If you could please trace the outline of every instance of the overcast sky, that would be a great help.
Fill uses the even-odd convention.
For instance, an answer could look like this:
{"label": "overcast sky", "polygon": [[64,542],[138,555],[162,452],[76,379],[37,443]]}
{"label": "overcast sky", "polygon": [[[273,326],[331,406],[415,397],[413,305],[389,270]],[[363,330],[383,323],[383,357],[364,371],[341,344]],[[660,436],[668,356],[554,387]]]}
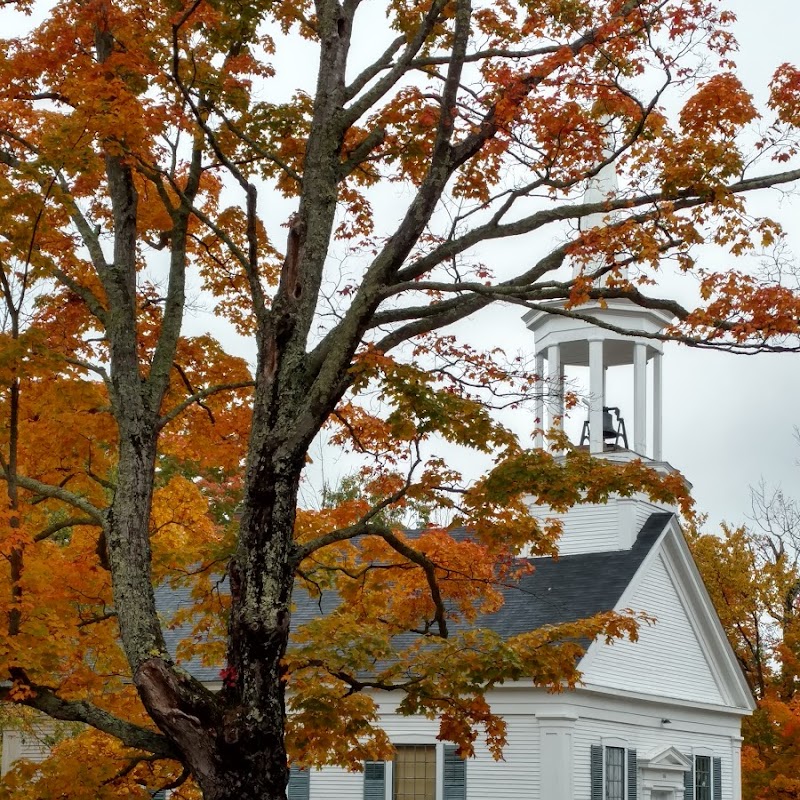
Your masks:
{"label": "overcast sky", "polygon": [[[800,418],[797,408],[800,395],[800,356],[788,355],[734,356],[667,346],[664,362],[664,456],[692,482],[698,509],[707,512],[714,524],[724,519],[734,522],[743,521],[749,509],[749,486],[762,479],[800,496],[800,469],[796,465],[800,451],[792,433]],[[742,48],[737,59],[743,81],[759,102],[763,102],[769,78],[776,66],[784,61],[800,61],[796,41],[800,12],[797,0],[724,0],[739,18],[735,30]],[[532,349],[532,337],[525,329],[517,309],[499,309],[482,317],[471,333],[483,346],[500,345],[511,351]],[[796,254],[800,254],[800,199],[762,192],[757,209],[762,213],[775,214],[793,234],[790,241]],[[293,50],[293,79],[306,73],[313,84],[313,59],[300,58]],[[270,200],[272,222],[282,223],[293,208],[274,198]],[[200,313],[187,320],[186,331],[191,333],[209,327],[210,316]],[[31,23],[5,10],[5,32]],[[336,456],[326,455],[328,478],[337,471]],[[520,242],[498,249],[496,259],[507,258],[507,247],[531,247]],[[626,405],[628,398],[610,396],[608,403]],[[211,322],[215,333],[221,332],[218,322]],[[235,339],[223,333],[222,338],[235,343]],[[709,260],[719,257],[710,252]],[[253,348],[244,344],[245,353]]]}
{"label": "overcast sky", "polygon": [[[794,427],[800,423],[800,355],[764,355],[747,357],[697,351],[669,346],[664,360],[665,410],[665,457],[694,484],[694,495],[699,509],[708,512],[713,520],[742,521],[749,508],[748,487],[762,479],[800,497],[800,447],[794,439]],[[797,64],[800,59],[796,35],[800,21],[800,5],[794,0],[727,0],[727,4],[737,15],[736,34],[741,47],[737,60],[744,85],[763,103],[769,78],[777,64],[787,61]],[[776,193],[766,192],[757,200],[766,213],[773,213],[785,224],[796,261],[800,258],[800,198],[781,198]]]}

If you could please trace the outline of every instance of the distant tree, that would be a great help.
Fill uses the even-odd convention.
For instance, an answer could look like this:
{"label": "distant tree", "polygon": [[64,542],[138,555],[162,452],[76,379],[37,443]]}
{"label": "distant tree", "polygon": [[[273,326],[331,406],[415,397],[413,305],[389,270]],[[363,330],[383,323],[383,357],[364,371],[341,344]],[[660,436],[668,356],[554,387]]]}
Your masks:
{"label": "distant tree", "polygon": [[726,631],[757,701],[757,710],[743,725],[743,793],[746,800],[795,800],[800,797],[800,619],[800,510],[796,501],[779,490],[770,490],[762,483],[752,491],[753,519],[751,526],[735,528],[724,526],[721,537],[709,534],[692,536],[689,542]]}
{"label": "distant tree", "polygon": [[[676,492],[636,463],[620,468],[571,451],[563,462],[524,446],[494,411],[537,390],[536,377],[492,349],[478,351],[447,329],[497,302],[580,317],[583,301],[621,299],[676,315],[665,338],[737,351],[796,350],[800,297],[773,279],[696,266],[692,248],[706,240],[737,254],[773,243],[781,228],[747,212],[746,193],[799,179],[800,70],[785,64],[776,71],[763,120],[734,72],[730,11],[704,0],[389,0],[384,3],[349,0],[59,0],[24,39],[5,39],[0,57],[0,280],[6,325],[2,340],[2,471],[8,498],[2,534],[5,631],[0,648],[2,698],[89,729],[60,745],[32,783],[20,770],[8,780],[16,796],[116,797],[170,785],[210,800],[284,799],[288,759],[352,766],[389,753],[368,689],[397,689],[403,712],[441,717],[440,735],[469,752],[480,729],[498,754],[505,730],[483,697],[493,683],[523,677],[550,688],[575,681],[576,640],[635,634],[635,619],[610,615],[505,641],[454,623],[495,607],[516,553],[555,551],[558,526],[535,523],[528,499],[559,509],[644,487],[663,499]],[[297,507],[308,450],[322,430],[362,458],[369,493],[318,510]],[[165,581],[193,586],[201,621],[179,652],[224,664],[218,693],[181,670],[166,645],[153,588]],[[211,337],[182,334],[187,296],[198,288],[214,299],[216,313],[256,343],[253,369]],[[410,540],[390,523],[389,510],[410,501],[453,512],[475,541],[457,541],[438,528]],[[293,632],[291,597],[296,581],[311,593],[335,587],[343,602],[334,615]],[[492,467],[468,487],[459,468],[425,449],[437,438],[484,453]],[[659,268],[673,263],[700,288],[697,308],[658,292]],[[318,59],[315,90],[283,91],[295,78],[292,47]],[[612,197],[583,200],[586,188],[611,164],[623,187]],[[503,238],[519,242],[518,254],[499,263],[490,246]],[[290,219],[274,219],[281,196],[295,203]],[[267,234],[286,223],[285,253]],[[400,198],[390,212],[378,207],[387,190]],[[665,100],[670,91],[682,107],[670,117]],[[216,584],[226,574],[229,597]]]}
{"label": "distant tree", "polygon": [[[385,497],[381,494],[375,494],[371,485],[357,474],[348,474],[343,477],[337,486],[325,485],[322,492],[322,506],[326,509],[334,509],[344,503],[353,502],[365,503],[371,508],[378,506]],[[431,524],[431,516],[437,509],[424,502],[418,502],[404,498],[404,500],[389,504],[372,519],[393,529],[404,528],[413,529],[426,527]],[[451,509],[447,517],[452,516]],[[443,523],[438,527],[446,527]]]}

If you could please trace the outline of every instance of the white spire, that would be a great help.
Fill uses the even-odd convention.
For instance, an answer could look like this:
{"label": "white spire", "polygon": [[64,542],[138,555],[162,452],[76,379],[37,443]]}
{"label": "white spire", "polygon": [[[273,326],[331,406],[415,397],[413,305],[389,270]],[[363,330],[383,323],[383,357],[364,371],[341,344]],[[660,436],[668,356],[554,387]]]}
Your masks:
{"label": "white spire", "polygon": [[[583,197],[583,203],[588,204],[600,203],[616,195],[618,188],[618,180],[614,163],[606,165],[589,181]],[[587,230],[604,224],[605,213],[595,213],[582,218],[579,224],[580,230]]]}
{"label": "white spire", "polygon": [[[615,162],[611,162],[603,166],[596,175],[589,180],[583,198],[583,204],[592,204],[604,202],[616,196],[619,186]],[[588,215],[579,220],[579,230],[587,231],[595,227],[604,227],[615,216],[600,212]],[[606,138],[606,144],[603,150],[602,157],[605,162],[614,152],[614,140],[613,133],[609,132]],[[606,262],[602,254],[598,254],[595,258],[586,265],[585,270],[590,271],[601,268]],[[573,266],[573,278],[581,272],[581,264],[576,262]],[[622,277],[627,277],[627,268],[622,267]]]}

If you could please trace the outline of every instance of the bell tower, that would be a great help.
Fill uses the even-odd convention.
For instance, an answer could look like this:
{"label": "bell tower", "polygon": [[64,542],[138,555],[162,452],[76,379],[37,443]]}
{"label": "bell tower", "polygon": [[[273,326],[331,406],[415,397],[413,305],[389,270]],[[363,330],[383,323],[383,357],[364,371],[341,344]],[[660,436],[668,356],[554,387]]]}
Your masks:
{"label": "bell tower", "polygon": [[[536,415],[538,422],[535,446],[544,446],[542,430],[562,426],[565,412],[565,372],[588,368],[587,414],[577,446],[587,448],[593,456],[619,462],[640,459],[664,475],[675,471],[663,458],[662,358],[663,344],[658,335],[672,322],[672,316],[663,310],[643,308],[626,299],[610,299],[605,302],[591,301],[568,310],[561,300],[527,312],[522,319],[533,334],[537,374],[548,377],[548,394],[537,399]],[[678,509],[654,503],[642,493],[629,497],[611,497],[607,503],[576,506],[564,514],[533,506],[535,516],[561,518],[562,534],[558,548],[563,555],[629,549],[652,512]],[[617,180],[613,165],[606,165],[589,184],[584,197],[586,203],[598,203],[616,194]],[[610,222],[608,216],[600,213],[582,219],[584,230]],[[599,272],[605,261],[600,261],[588,270]],[[574,275],[581,269],[576,264]]]}
{"label": "bell tower", "polygon": [[[551,389],[546,418],[543,397],[536,408],[540,427],[550,428],[561,423],[564,413],[564,372],[567,367],[589,367],[588,419],[584,422],[580,445],[587,445],[594,456],[626,449],[639,457],[662,461],[662,342],[656,337],[672,320],[668,312],[641,308],[625,298],[601,303],[593,301],[575,308],[575,318],[565,311],[563,303],[554,303],[547,309],[530,311],[522,318],[534,335],[537,375],[547,375]],[[607,395],[607,374],[610,369],[624,366],[633,367],[633,424],[632,437],[617,403]],[[614,197],[619,189],[615,165],[609,162],[589,182],[584,195],[584,204],[599,203]],[[595,213],[581,219],[581,229],[586,230],[612,222],[614,214]],[[604,260],[589,266],[590,272],[602,268]],[[618,269],[621,278],[627,278],[627,266]],[[577,263],[573,268],[573,277],[577,277],[581,268]],[[603,155],[607,159],[612,153],[609,144]],[[539,433],[536,444],[541,447],[543,443]],[[652,370],[652,381],[648,381],[647,372]],[[648,425],[652,428],[652,438],[648,437]],[[648,383],[653,385],[648,398]]]}
{"label": "bell tower", "polygon": [[[537,401],[537,417],[544,428],[560,425],[564,414],[564,374],[567,367],[589,367],[588,415],[579,444],[588,446],[591,453],[598,456],[628,450],[632,456],[661,461],[663,457],[662,364],[663,345],[656,335],[672,321],[668,312],[640,308],[629,300],[608,300],[602,306],[597,302],[590,302],[575,309],[578,319],[558,313],[564,306],[553,304],[553,311],[539,310],[529,312],[522,318],[534,335],[537,374],[547,376],[551,389],[547,403],[541,395]],[[607,394],[607,375],[610,369],[626,366],[632,371],[633,417],[631,430],[630,421],[623,418],[618,402]],[[539,432],[536,445],[542,447],[542,436]]]}

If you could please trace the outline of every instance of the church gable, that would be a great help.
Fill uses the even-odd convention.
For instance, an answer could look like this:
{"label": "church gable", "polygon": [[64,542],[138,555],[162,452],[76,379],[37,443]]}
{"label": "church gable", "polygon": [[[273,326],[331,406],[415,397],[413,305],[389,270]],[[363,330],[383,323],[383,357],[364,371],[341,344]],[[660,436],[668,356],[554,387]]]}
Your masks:
{"label": "church gable", "polygon": [[684,592],[679,589],[680,584],[663,547],[658,549],[643,567],[631,591],[622,598],[619,607],[642,611],[657,619],[654,624],[640,626],[638,642],[622,641],[607,645],[603,642],[593,643],[583,661],[584,683],[591,688],[605,687],[639,693],[719,705],[729,705],[715,671]]}

